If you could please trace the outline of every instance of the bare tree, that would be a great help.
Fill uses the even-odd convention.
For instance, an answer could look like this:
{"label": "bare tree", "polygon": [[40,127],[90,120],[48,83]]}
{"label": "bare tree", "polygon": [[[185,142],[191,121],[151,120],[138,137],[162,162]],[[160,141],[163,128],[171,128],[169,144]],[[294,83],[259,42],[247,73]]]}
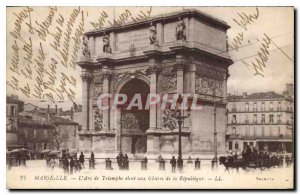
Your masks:
{"label": "bare tree", "polygon": [[69,136],[69,132],[60,128],[59,126],[55,126],[53,135],[55,146],[56,144],[56,149],[59,150],[61,146],[61,144],[65,143],[64,144],[66,145],[70,137]]}

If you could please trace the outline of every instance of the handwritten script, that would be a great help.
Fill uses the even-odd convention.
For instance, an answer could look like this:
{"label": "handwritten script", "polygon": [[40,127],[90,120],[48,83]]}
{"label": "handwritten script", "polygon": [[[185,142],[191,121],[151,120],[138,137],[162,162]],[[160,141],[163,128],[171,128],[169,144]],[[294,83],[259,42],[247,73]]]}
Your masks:
{"label": "handwritten script", "polygon": [[[270,37],[265,33],[264,32],[262,40],[257,39],[260,44],[259,50],[256,55],[240,59],[242,63],[246,65],[247,68],[254,71],[254,76],[259,75],[263,77],[265,77],[264,76],[263,72],[266,67],[266,62],[268,61],[270,53],[269,52],[270,45],[271,41]],[[254,13],[248,14],[247,14],[243,12],[237,12],[238,17],[237,18],[233,18],[233,20],[242,30],[235,35],[233,39],[228,45],[230,49],[239,52],[240,47],[244,47],[248,45],[242,45],[245,41],[245,34],[248,30],[250,26],[254,24],[259,18],[260,14],[258,8],[256,8]],[[246,62],[245,59],[254,57],[255,56],[259,56],[254,58],[254,60],[250,62]]]}
{"label": "handwritten script", "polygon": [[73,8],[55,7],[12,7],[8,9],[8,18],[11,22],[8,29],[9,33],[7,49],[8,53],[8,58],[7,67],[8,71],[6,84],[14,94],[21,93],[29,98],[33,98],[42,100],[47,99],[52,102],[59,101],[69,101],[74,102],[77,94],[78,82],[75,78],[79,78],[80,70],[77,70],[76,62],[79,57],[83,34],[91,26],[96,29],[100,29],[105,26],[119,26],[126,22],[136,22],[149,19],[152,10],[151,6],[145,10],[138,10],[138,14],[132,14],[130,10],[125,9],[115,15],[113,20],[109,20],[109,16],[106,11],[100,10],[98,19],[94,22],[88,15],[88,11],[80,7]]}

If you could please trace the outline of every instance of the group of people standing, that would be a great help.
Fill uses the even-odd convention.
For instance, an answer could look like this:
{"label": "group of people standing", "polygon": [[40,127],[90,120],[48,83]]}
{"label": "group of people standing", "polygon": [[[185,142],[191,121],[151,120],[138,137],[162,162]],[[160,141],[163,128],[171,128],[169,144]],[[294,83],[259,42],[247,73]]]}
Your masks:
{"label": "group of people standing", "polygon": [[[61,158],[61,162],[59,164],[63,169],[65,174],[72,174],[78,172],[80,172],[81,169],[84,168],[84,155],[82,151],[81,153],[78,160],[77,157],[77,153],[69,158],[65,155]],[[47,165],[47,166],[51,168],[53,170],[57,165],[55,157],[50,158],[50,157],[46,159]]]}
{"label": "group of people standing", "polygon": [[175,172],[176,168],[177,165],[178,170],[181,171],[182,171],[183,167],[183,161],[182,157],[179,156],[177,160],[176,160],[174,156],[172,156],[172,160],[171,158],[170,163],[172,168],[172,172]]}
{"label": "group of people standing", "polygon": [[74,172],[77,173],[75,172],[80,172],[83,167],[84,169],[84,158],[82,161],[79,157],[79,161],[76,157],[70,157],[70,159],[69,161],[67,157],[64,157],[62,160],[63,169],[65,174],[73,174]]}
{"label": "group of people standing", "polygon": [[117,159],[117,163],[119,168],[119,170],[129,170],[129,162],[127,154],[123,155],[121,152],[116,158]]}

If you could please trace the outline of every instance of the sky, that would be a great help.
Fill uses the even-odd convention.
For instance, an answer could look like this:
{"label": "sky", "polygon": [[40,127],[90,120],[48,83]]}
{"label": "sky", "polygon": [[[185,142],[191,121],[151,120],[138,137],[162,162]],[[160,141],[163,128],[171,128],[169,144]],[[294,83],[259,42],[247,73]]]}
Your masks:
{"label": "sky", "polygon": [[[241,46],[238,50],[230,49],[229,53],[234,63],[229,68],[229,72],[230,76],[228,80],[227,87],[228,93],[236,93],[241,94],[243,91],[248,93],[274,91],[281,94],[284,89],[286,83],[293,82],[294,70],[294,11],[292,7],[258,7],[258,13],[255,7],[152,7],[151,16],[159,15],[190,8],[197,9],[203,12],[227,23],[231,28],[227,31],[228,41],[231,46],[234,39],[239,33],[243,33],[243,39]],[[45,57],[45,65],[50,65],[52,58],[57,60],[57,53],[50,45],[54,40],[52,36],[47,35],[45,41],[41,41],[37,32],[30,34],[27,23],[30,21],[37,29],[42,22],[48,15],[50,9],[46,7],[33,7],[29,17],[23,18],[20,29],[21,36],[26,40],[32,37],[33,58],[38,60],[39,54],[40,43],[42,43]],[[7,81],[11,80],[13,76],[18,77],[19,82],[19,86],[24,86],[28,83],[33,94],[34,79],[29,79],[22,75],[17,75],[10,69],[14,55],[13,45],[16,41],[19,48],[19,68],[24,67],[24,61],[25,53],[22,49],[22,41],[13,37],[10,33],[17,27],[16,23],[17,15],[21,13],[26,8],[7,8]],[[80,11],[84,11],[84,32],[94,28],[90,22],[96,22],[104,11],[107,13],[108,17],[104,23],[104,27],[109,25],[108,21],[112,21],[113,13],[117,16],[122,13],[127,9],[135,16],[139,15],[139,10],[148,11],[150,7],[118,7],[114,9],[111,7],[81,7]],[[245,65],[241,59],[250,64],[255,61],[262,45],[265,34],[273,41],[269,46],[270,53],[263,69],[263,76],[258,75],[254,75],[254,71]],[[75,93],[74,99],[77,103],[81,103],[81,81],[80,74],[81,68],[77,66],[65,68],[58,63],[57,65],[56,74],[58,78],[62,71],[67,73],[69,78],[72,77],[76,80],[76,87],[72,87],[70,83],[66,83]],[[7,87],[7,94],[17,94],[19,98],[27,102],[42,106],[49,104],[57,104],[61,107],[69,108],[73,103],[65,97],[63,101],[52,103],[44,96],[44,101],[32,96],[27,97],[20,91],[13,90],[11,87]],[[247,31],[237,24],[234,20],[239,21],[240,15],[244,13],[247,15],[253,15],[259,13],[257,18],[247,25]],[[75,7],[58,7],[53,18],[52,24],[59,18],[59,14],[65,17],[66,22],[72,11]],[[70,49],[75,45],[72,40],[76,36],[72,30],[70,40]],[[48,31],[52,33],[56,32],[55,25],[48,27]],[[78,17],[74,22],[74,26],[78,26],[80,21],[80,13]],[[54,87],[58,87],[62,83],[56,82]],[[33,71],[33,77],[39,74],[35,71]],[[45,79],[48,76],[44,74]]]}

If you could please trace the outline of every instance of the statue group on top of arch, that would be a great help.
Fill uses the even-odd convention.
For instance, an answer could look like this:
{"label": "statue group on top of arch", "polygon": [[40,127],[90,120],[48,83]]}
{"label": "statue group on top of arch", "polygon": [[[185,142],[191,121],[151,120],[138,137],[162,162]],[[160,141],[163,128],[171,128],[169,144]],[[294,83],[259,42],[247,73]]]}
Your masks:
{"label": "statue group on top of arch", "polygon": [[[179,20],[176,25],[176,33],[175,31],[176,40],[181,41],[179,40],[186,41],[186,27],[184,22],[180,16],[179,19]],[[157,39],[157,30],[155,25],[151,22],[150,25],[149,31],[150,31],[149,35],[150,45],[159,46],[159,43]],[[110,37],[108,34],[104,34],[103,39],[103,53],[107,53],[111,54],[112,53],[112,49],[110,45]],[[86,59],[91,57],[90,52],[88,46],[88,40],[86,36],[83,36],[82,53],[82,54]]]}

